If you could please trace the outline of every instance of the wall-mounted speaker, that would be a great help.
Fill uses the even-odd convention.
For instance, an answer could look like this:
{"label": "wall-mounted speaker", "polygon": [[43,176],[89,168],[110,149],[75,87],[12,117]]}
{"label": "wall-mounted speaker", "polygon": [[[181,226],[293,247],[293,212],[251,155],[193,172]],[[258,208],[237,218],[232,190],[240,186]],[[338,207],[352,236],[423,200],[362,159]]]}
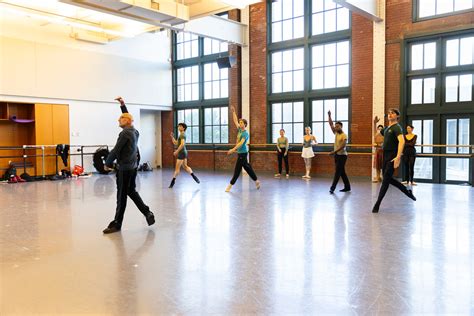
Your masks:
{"label": "wall-mounted speaker", "polygon": [[225,68],[230,68],[237,64],[235,63],[237,62],[236,57],[232,56],[227,56],[229,57],[222,57],[217,59],[218,68],[220,69]]}

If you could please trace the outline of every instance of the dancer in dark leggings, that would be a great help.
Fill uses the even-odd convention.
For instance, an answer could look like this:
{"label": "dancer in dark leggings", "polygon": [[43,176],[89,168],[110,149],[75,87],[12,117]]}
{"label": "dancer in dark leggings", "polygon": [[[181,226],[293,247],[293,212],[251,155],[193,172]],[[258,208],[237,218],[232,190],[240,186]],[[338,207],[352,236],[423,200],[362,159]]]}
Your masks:
{"label": "dancer in dark leggings", "polygon": [[240,175],[242,168],[244,168],[249,175],[255,182],[256,188],[259,189],[260,187],[260,182],[257,178],[256,174],[247,160],[248,152],[248,148],[247,144],[249,139],[249,134],[246,129],[247,125],[247,121],[244,119],[238,119],[236,112],[234,107],[232,105],[231,109],[233,114],[233,121],[238,129],[237,142],[233,148],[229,150],[227,154],[229,155],[237,151],[238,157],[235,167],[233,178],[231,179],[230,183],[226,188],[225,192],[230,192],[231,188],[235,183]]}
{"label": "dancer in dark leggings", "polygon": [[413,180],[414,178],[414,170],[416,155],[416,151],[415,147],[417,139],[417,135],[412,133],[414,128],[411,124],[406,126],[407,133],[404,137],[405,141],[405,145],[403,155],[404,172],[403,175],[403,184],[407,184],[412,186],[417,184]]}
{"label": "dancer in dark leggings", "polygon": [[[397,187],[401,191],[408,197],[415,201],[417,201],[411,190],[408,189],[401,183],[393,177],[394,170],[399,167],[401,157],[404,147],[405,140],[404,139],[401,126],[398,124],[399,112],[397,109],[390,109],[388,112],[388,116],[389,126],[382,131],[384,138],[383,148],[384,152],[383,171],[383,179],[378,198],[372,210],[373,213],[378,213],[382,201],[387,191],[390,184]],[[378,120],[377,116],[374,120]]]}
{"label": "dancer in dark leggings", "polygon": [[278,173],[274,176],[278,178],[281,176],[282,170],[282,160],[284,160],[285,164],[286,174],[286,178],[290,177],[289,176],[289,165],[288,158],[289,142],[287,137],[285,137],[285,131],[284,129],[280,129],[280,136],[277,140],[277,147],[278,169]]}
{"label": "dancer in dark leggings", "polygon": [[344,188],[339,191],[341,192],[347,192],[351,191],[351,186],[349,180],[345,171],[345,166],[347,159],[348,155],[346,150],[347,140],[347,135],[342,131],[343,123],[338,120],[334,125],[331,115],[331,111],[328,111],[328,122],[335,136],[334,149],[329,155],[334,155],[335,161],[335,173],[332,184],[329,191],[332,195],[336,188],[338,181],[342,177],[344,185]]}

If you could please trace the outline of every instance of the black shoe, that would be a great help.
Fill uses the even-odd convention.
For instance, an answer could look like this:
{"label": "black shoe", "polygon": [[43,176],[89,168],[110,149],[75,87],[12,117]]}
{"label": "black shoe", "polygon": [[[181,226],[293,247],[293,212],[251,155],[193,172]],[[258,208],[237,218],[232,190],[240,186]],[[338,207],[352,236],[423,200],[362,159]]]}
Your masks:
{"label": "black shoe", "polygon": [[334,190],[332,189],[330,189],[329,192],[330,194],[334,194]]}
{"label": "black shoe", "polygon": [[149,212],[149,213],[146,217],[147,224],[150,226],[154,224],[155,222],[154,214],[151,212]]}
{"label": "black shoe", "polygon": [[195,183],[196,181],[199,185],[200,181],[194,173],[191,173],[191,175],[195,181]]}
{"label": "black shoe", "polygon": [[169,186],[169,188],[173,188],[173,187],[175,183],[176,178],[173,178]]}
{"label": "black shoe", "polygon": [[104,235],[105,234],[109,234],[112,233],[119,232],[121,229],[115,226],[110,226],[103,230]]}
{"label": "black shoe", "polygon": [[349,192],[352,190],[349,188],[346,188],[339,190],[339,192]]}
{"label": "black shoe", "polygon": [[407,190],[408,192],[407,196],[413,200],[414,201],[416,201],[416,198],[413,194],[412,190]]}
{"label": "black shoe", "polygon": [[375,204],[372,210],[372,213],[378,213],[379,211],[379,205],[377,204]]}

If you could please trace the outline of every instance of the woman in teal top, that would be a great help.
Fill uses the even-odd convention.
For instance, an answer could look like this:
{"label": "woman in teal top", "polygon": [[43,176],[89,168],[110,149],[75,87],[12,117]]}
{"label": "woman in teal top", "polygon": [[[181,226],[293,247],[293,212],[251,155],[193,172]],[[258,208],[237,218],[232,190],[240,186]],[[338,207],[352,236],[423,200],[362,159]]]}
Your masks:
{"label": "woman in teal top", "polygon": [[175,170],[173,178],[168,188],[173,188],[175,183],[176,179],[180,172],[181,166],[190,174],[197,183],[201,183],[197,177],[193,172],[193,171],[187,164],[187,159],[188,155],[186,147],[186,137],[185,132],[188,126],[184,123],[179,123],[178,126],[179,135],[177,140],[174,138],[174,134],[172,132],[171,135],[172,141],[175,146],[179,146],[176,149],[173,154],[177,157]]}
{"label": "woman in teal top", "polygon": [[285,135],[285,131],[284,129],[280,129],[280,136],[277,140],[277,147],[278,169],[278,173],[274,175],[276,176],[274,177],[280,177],[282,172],[282,160],[284,160],[285,164],[286,176],[288,179],[289,175],[289,169],[288,154],[289,144],[288,139]]}
{"label": "woman in teal top", "polygon": [[237,141],[235,146],[228,151],[228,156],[234,152],[238,152],[238,158],[236,163],[233,177],[230,182],[225,191],[229,192],[237,180],[240,175],[242,168],[244,168],[251,178],[255,181],[256,187],[258,190],[260,187],[260,183],[254,171],[251,166],[248,162],[247,158],[248,152],[248,146],[249,134],[246,129],[247,125],[247,121],[244,119],[238,119],[236,112],[234,107],[232,105],[231,109],[233,113],[233,119],[234,123],[238,129]]}

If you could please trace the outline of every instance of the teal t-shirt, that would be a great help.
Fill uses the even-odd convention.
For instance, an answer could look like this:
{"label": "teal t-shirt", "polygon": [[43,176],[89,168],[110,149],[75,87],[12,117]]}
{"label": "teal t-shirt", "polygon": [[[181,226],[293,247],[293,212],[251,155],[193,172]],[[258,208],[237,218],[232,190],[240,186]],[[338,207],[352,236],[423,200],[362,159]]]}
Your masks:
{"label": "teal t-shirt", "polygon": [[398,123],[391,126],[385,128],[381,133],[384,137],[383,149],[387,151],[397,151],[399,142],[398,140],[398,136],[402,134],[402,128]]}
{"label": "teal t-shirt", "polygon": [[244,153],[248,153],[248,148],[247,143],[249,138],[249,134],[247,130],[241,130],[239,127],[237,137],[237,143],[238,143],[243,139],[245,139],[241,147],[238,148],[237,153],[241,154]]}

